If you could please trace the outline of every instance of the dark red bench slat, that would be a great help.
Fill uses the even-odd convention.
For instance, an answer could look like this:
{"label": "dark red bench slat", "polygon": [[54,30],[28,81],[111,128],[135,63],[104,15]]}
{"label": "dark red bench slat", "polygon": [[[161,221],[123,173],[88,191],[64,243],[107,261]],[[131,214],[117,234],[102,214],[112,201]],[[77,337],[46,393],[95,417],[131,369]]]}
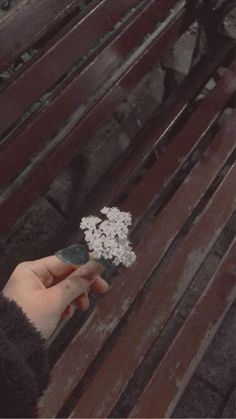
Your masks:
{"label": "dark red bench slat", "polygon": [[[47,107],[42,109],[32,120],[27,120],[21,128],[4,142],[0,143],[0,188],[6,184],[10,179],[15,177],[30,159],[33,153],[49,139],[55,135],[63,123],[77,108],[109,78],[125,56],[136,46],[142,41],[145,35],[155,28],[157,20],[162,19],[168,14],[169,8],[173,3],[173,0],[168,1],[163,8],[159,8],[159,0],[154,0],[149,3],[140,11],[136,13],[136,17],[132,16],[128,22],[118,28],[114,35],[112,40],[108,40],[105,47],[103,46],[75,76],[68,82],[66,87],[55,99],[51,101]],[[11,163],[8,165],[2,164],[9,159]],[[114,54],[114,51],[119,51],[119,54]],[[1,100],[4,104],[4,94]],[[7,119],[3,115],[3,120]]]}
{"label": "dark red bench slat", "polygon": [[[0,95],[0,107],[2,110],[0,117],[0,135],[6,131],[20,116],[25,111],[62,77],[70,67],[74,64],[103,36],[118,22],[119,22],[130,9],[138,3],[138,0],[119,1],[113,4],[108,0],[99,0],[90,7],[86,14],[81,16],[72,28],[64,34],[50,47],[46,51],[41,57],[26,68],[25,72],[15,79]],[[36,79],[39,82],[35,83]]]}
{"label": "dark red bench slat", "polygon": [[0,20],[0,71],[2,71],[12,63],[17,58],[43,36],[52,28],[74,9],[78,8],[78,4],[77,0],[36,0],[30,1],[24,0],[10,10],[8,14]]}
{"label": "dark red bench slat", "polygon": [[16,181],[10,188],[3,193],[0,202],[0,233],[6,232],[9,228],[23,212],[27,208],[43,193],[61,170],[70,162],[79,146],[84,143],[87,139],[101,123],[104,119],[104,115],[110,115],[117,105],[135,86],[152,67],[154,60],[159,55],[176,39],[183,28],[183,23],[186,22],[184,10],[181,10],[179,14],[173,19],[159,36],[151,39],[149,43],[140,49],[140,54],[129,65],[125,72],[114,81],[112,88],[107,91],[104,95],[88,112],[68,136],[58,143],[58,140],[50,142],[48,148],[44,150],[40,159],[37,159],[25,172],[25,176],[22,176],[20,181]]}
{"label": "dark red bench slat", "polygon": [[[177,306],[200,267],[208,253],[223,229],[235,209],[235,185],[236,167],[234,166],[223,182],[214,197],[207,206],[188,234],[184,238],[166,267],[158,275],[158,279],[143,299],[139,307],[131,315],[127,323],[119,335],[119,338],[106,357],[101,363],[93,377],[80,397],[71,417],[108,417],[147,352],[165,326],[173,311]],[[126,295],[125,302],[129,301],[130,281],[136,281],[138,275],[143,275],[147,280],[158,245],[159,237],[163,232],[153,227],[152,235],[143,251],[143,256],[139,251],[135,271],[130,279],[126,277]],[[190,185],[195,188],[194,177]],[[110,324],[104,323],[104,328]]]}
{"label": "dark red bench slat", "polygon": [[[40,412],[42,417],[50,417],[56,414],[81,378],[92,361],[126,312],[138,293],[161,260],[168,248],[175,239],[181,227],[186,221],[218,173],[225,164],[234,147],[234,136],[236,129],[234,119],[232,119],[211,145],[210,152],[207,157],[199,162],[192,172],[188,182],[184,183],[175,195],[173,199],[159,216],[156,222],[137,250],[139,255],[137,265],[127,271],[122,270],[112,287],[108,296],[98,303],[90,317],[65,351],[53,369],[50,386],[40,404]],[[149,251],[149,241],[157,240],[155,246]],[[191,180],[193,176],[196,186],[193,190]],[[129,292],[127,296],[126,284],[129,284]],[[221,141],[227,135],[228,141]],[[80,360],[76,366],[74,360]]]}
{"label": "dark red bench slat", "polygon": [[150,170],[145,177],[129,196],[125,203],[125,209],[129,210],[135,218],[135,225],[142,218],[143,208],[149,209],[157,196],[161,192],[163,185],[167,185],[175,176],[178,171],[190,156],[194,148],[196,148],[203,138],[211,128],[219,114],[226,105],[230,97],[236,90],[236,74],[229,70],[227,70],[222,78],[189,118],[182,129],[175,135],[173,140],[160,159],[159,158]]}
{"label": "dark red bench slat", "polygon": [[160,364],[131,413],[129,417],[140,417],[156,418],[172,417],[173,411],[185,388],[189,380],[210,343],[236,296],[236,273],[235,266],[236,242],[235,240],[223,259],[219,268],[197,303]]}
{"label": "dark red bench slat", "polygon": [[[217,51],[213,51],[202,58],[198,65],[189,74],[170,98],[162,106],[161,110],[158,110],[143,128],[138,136],[135,140],[135,148],[127,151],[113,166],[102,180],[102,188],[99,188],[99,194],[96,187],[96,193],[92,193],[83,206],[83,213],[77,209],[71,214],[70,219],[65,226],[60,228],[60,234],[57,233],[56,244],[53,239],[48,247],[49,253],[58,247],[59,243],[63,246],[68,235],[68,231],[74,231],[74,223],[86,213],[91,213],[105,205],[111,206],[119,195],[126,189],[138,170],[149,156],[158,143],[162,140],[163,136],[169,133],[173,126],[173,121],[178,122],[181,118],[188,106],[205,84],[215,70],[216,70],[232,48],[230,43],[224,41],[218,44]],[[145,136],[145,141],[142,140]]]}

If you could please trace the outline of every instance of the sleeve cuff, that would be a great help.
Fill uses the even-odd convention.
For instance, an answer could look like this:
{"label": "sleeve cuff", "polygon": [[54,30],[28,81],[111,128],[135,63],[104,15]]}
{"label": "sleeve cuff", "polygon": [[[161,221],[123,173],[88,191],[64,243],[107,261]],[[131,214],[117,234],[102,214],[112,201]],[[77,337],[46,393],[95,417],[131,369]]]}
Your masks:
{"label": "sleeve cuff", "polygon": [[[0,366],[0,375],[3,367],[9,364],[9,372],[4,371],[4,374],[12,375],[13,382],[22,381],[22,386],[32,386],[32,390],[35,389],[31,393],[34,399],[40,397],[48,384],[49,378],[49,372],[48,357],[44,340],[34,326],[28,319],[19,306],[15,302],[8,299],[0,292],[0,357],[1,361]],[[17,377],[14,376],[14,368],[16,372]]]}

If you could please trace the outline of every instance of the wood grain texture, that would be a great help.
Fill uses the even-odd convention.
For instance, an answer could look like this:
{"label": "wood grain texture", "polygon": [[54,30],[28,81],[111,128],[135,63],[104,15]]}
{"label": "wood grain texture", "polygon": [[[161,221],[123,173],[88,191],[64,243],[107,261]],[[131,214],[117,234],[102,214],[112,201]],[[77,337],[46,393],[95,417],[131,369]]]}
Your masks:
{"label": "wood grain texture", "polygon": [[[62,34],[55,37],[55,41],[51,40],[48,47],[41,54],[38,59],[33,60],[32,65],[30,61],[22,74],[15,76],[0,94],[0,106],[1,110],[0,121],[0,134],[2,134],[35,102],[40,99],[43,94],[53,87],[58,80],[75,64],[95,46],[99,40],[111,30],[124,16],[133,6],[137,5],[138,0],[133,0],[116,2],[112,5],[109,0],[100,0],[95,2],[75,19],[74,24],[70,24],[67,32],[63,27]],[[57,116],[63,119],[63,112]],[[107,64],[103,62],[104,70]],[[65,120],[69,115],[64,115]],[[79,98],[81,92],[77,92]],[[44,126],[46,129],[47,125],[45,122]],[[73,91],[73,85],[70,90]],[[50,114],[47,119],[50,120]],[[99,81],[99,74],[97,81]]]}
{"label": "wood grain texture", "polygon": [[79,6],[77,0],[30,0],[23,0],[10,10],[6,16],[1,19],[0,30],[0,42],[1,46],[0,51],[0,71],[4,70],[8,66],[25,51],[48,32],[66,16]]}
{"label": "wood grain texture", "polygon": [[4,233],[35,200],[46,191],[51,182],[55,179],[59,172],[65,168],[72,159],[80,146],[91,136],[94,131],[104,120],[104,115],[109,116],[121,100],[134,89],[137,84],[152,67],[157,56],[161,54],[179,35],[183,29],[183,21],[185,21],[184,10],[181,10],[171,22],[166,27],[161,34],[157,31],[147,43],[139,49],[139,54],[132,58],[121,74],[114,80],[112,85],[96,102],[92,104],[82,119],[71,132],[59,142],[57,138],[48,145],[41,154],[40,158],[36,158],[28,169],[25,171],[20,180],[16,180],[2,195],[0,203],[0,232]]}
{"label": "wood grain texture", "polygon": [[[147,352],[165,326],[171,314],[183,296],[211,248],[235,209],[236,203],[236,198],[234,190],[236,167],[234,166],[211,201],[197,221],[190,232],[183,240],[166,267],[159,275],[154,286],[144,298],[138,309],[132,313],[127,324],[123,328],[118,340],[98,369],[83,393],[80,397],[71,417],[97,417],[108,417]],[[159,247],[160,236],[163,231],[154,226],[148,240],[144,242],[143,253],[139,252],[135,269],[132,273],[133,282],[141,275],[145,277],[154,271],[156,251]],[[127,274],[126,279],[128,284],[131,279]],[[125,302],[130,298],[128,293]]]}
{"label": "wood grain texture", "polygon": [[[168,13],[168,4],[161,9],[157,0],[152,0],[122,25],[118,26],[113,35],[86,61],[84,65],[57,90],[47,105],[43,107],[36,115],[29,119],[15,132],[0,144],[0,188],[24,168],[34,154],[41,147],[60,130],[74,111],[85,102],[111,77],[118,66],[122,64],[128,54],[143,41],[144,37],[156,26],[156,22]],[[68,64],[68,54],[71,59],[78,60],[81,48],[84,53],[89,46],[92,37],[86,38],[86,42],[80,44],[79,39],[84,39],[84,32],[88,25],[93,26],[93,42],[97,41],[99,34],[93,21],[100,22],[102,17],[97,15],[105,12],[97,8],[97,12],[87,16],[81,21],[82,29],[78,23],[77,38],[73,42],[66,40],[64,48],[61,44],[63,40],[54,46],[40,59],[41,63],[37,62],[12,85],[0,95],[0,105],[3,109],[0,116],[0,127],[4,128],[17,118],[16,112],[22,112],[26,106],[36,99],[63,74],[63,66]],[[125,11],[124,6],[116,11],[117,23]],[[40,78],[40,83],[34,83],[37,72],[41,72],[44,76]],[[99,29],[104,35],[110,27],[100,25]],[[10,165],[5,165],[4,161],[11,161]],[[75,48],[74,42],[79,43],[79,47]],[[26,87],[33,85],[32,90]],[[112,15],[107,25],[115,22],[110,22]]]}
{"label": "wood grain texture", "polygon": [[81,209],[75,208],[66,224],[62,226],[56,237],[56,241],[52,240],[48,247],[49,252],[56,248],[60,242],[63,247],[69,232],[74,232],[74,224],[82,217],[84,213],[91,213],[99,209],[105,205],[110,206],[114,204],[119,195],[125,192],[134,177],[138,172],[155,148],[162,140],[165,136],[170,134],[175,123],[179,123],[187,110],[189,105],[194,99],[198,93],[232,48],[228,42],[223,42],[219,44],[219,49],[204,56],[197,66],[193,68],[189,75],[183,81],[178,88],[158,110],[154,113],[152,118],[142,128],[135,139],[135,147],[128,149],[109,170],[101,180],[102,188],[97,189],[95,194],[93,190]]}
{"label": "wood grain texture", "polygon": [[[218,172],[225,164],[234,147],[234,135],[228,135],[227,140],[222,140],[227,137],[223,131],[214,141],[207,157],[201,160],[164,210],[159,216],[156,222],[137,250],[139,256],[137,265],[125,272],[121,270],[120,274],[109,293],[95,308],[91,316],[76,336],[60,358],[52,371],[51,383],[41,403],[41,415],[47,417],[53,415],[62,405],[81,378],[104,343],[118,324],[155,268],[163,257],[166,251],[176,237],[181,227],[186,221],[206,191]],[[227,126],[228,134],[233,123],[235,129],[235,118]],[[80,359],[79,363],[74,364],[74,359]],[[129,293],[125,290],[129,283]],[[151,247],[155,239],[155,246]],[[194,179],[195,188],[192,187]],[[62,392],[62,383],[64,383]]]}
{"label": "wood grain texture", "polygon": [[169,349],[156,370],[135,407],[131,412],[129,417],[137,418],[142,417],[155,418],[159,417],[164,418],[168,418],[172,415],[177,403],[185,389],[198,364],[212,340],[224,317],[230,307],[236,296],[236,271],[235,267],[236,241],[234,241],[227,253],[224,257],[216,273],[212,278],[198,301]]}

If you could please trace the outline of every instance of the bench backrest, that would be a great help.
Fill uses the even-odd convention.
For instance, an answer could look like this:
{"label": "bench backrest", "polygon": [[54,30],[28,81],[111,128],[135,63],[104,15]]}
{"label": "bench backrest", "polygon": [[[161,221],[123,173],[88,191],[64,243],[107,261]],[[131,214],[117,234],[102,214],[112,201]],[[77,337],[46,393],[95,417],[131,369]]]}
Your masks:
{"label": "bench backrest", "polygon": [[[168,0],[161,3],[157,0],[148,0],[141,3],[137,0],[121,1],[112,3],[108,0],[98,0],[91,3],[85,11],[71,18],[61,30],[47,40],[33,58],[9,79],[2,87],[0,93],[0,133],[2,139],[0,143],[0,186],[2,193],[0,200],[0,231],[2,235],[34,201],[45,191],[56,176],[71,160],[81,145],[105,119],[109,117],[119,102],[126,97],[154,64],[155,60],[178,38],[187,25],[184,1],[172,18],[161,31],[156,25],[169,15],[170,9],[177,4],[177,0]],[[68,119],[85,104],[85,108],[79,118],[59,137],[59,132],[67,126]],[[36,39],[32,38],[32,44],[27,39],[28,34],[18,51],[13,53],[13,58],[23,52],[23,47],[33,46]],[[62,15],[66,3],[69,9],[74,7],[75,2],[58,2],[58,13]],[[7,24],[12,22],[8,17],[5,24],[5,30],[1,29],[0,41],[9,28]],[[20,16],[24,16],[24,1],[19,9]],[[32,106],[37,102],[36,110],[32,112]],[[46,33],[37,34],[38,39]],[[42,1],[42,20],[44,10]],[[9,58],[4,61],[10,63]]]}
{"label": "bench backrest", "polygon": [[49,3],[47,0],[35,1],[30,2],[23,0],[16,5],[14,9],[12,8],[6,16],[1,20],[0,31],[0,39],[1,43],[0,54],[0,72],[12,64],[23,53],[43,37],[52,31],[67,17],[78,11],[78,1],[74,0],[51,0]]}
{"label": "bench backrest", "polygon": [[[133,234],[137,233],[137,227],[151,215],[151,220],[135,243],[138,259],[134,267],[127,271],[121,270],[113,284],[110,293],[93,307],[87,317],[74,319],[61,332],[55,344],[50,385],[40,403],[41,417],[121,417],[115,413],[120,401],[156,340],[161,334],[170,317],[175,314],[210,251],[232,217],[234,206],[235,169],[232,162],[236,132],[235,113],[230,115],[224,127],[212,135],[211,128],[234,94],[236,87],[236,65],[231,60],[233,45],[225,39],[219,39],[216,47],[205,55],[135,138],[135,146],[128,150],[107,173],[96,193],[92,193],[83,206],[83,212],[89,213],[106,205],[119,202],[120,208],[132,211],[135,219]],[[54,178],[70,161],[79,148],[151,68],[158,58],[181,34],[191,21],[182,2],[163,26],[157,28],[157,23],[165,18],[177,1],[126,1],[114,2],[104,0],[92,2],[88,8],[78,16],[72,16],[61,30],[44,42],[38,54],[1,88],[0,105],[9,104],[0,116],[2,137],[0,145],[0,174],[2,193],[0,200],[0,232],[4,232],[17,218],[48,186]],[[236,278],[228,276],[225,286],[224,274],[233,268],[233,246],[184,324],[183,319],[172,345],[162,355],[162,361],[153,369],[150,381],[142,384],[144,391],[128,411],[129,416],[170,416],[194,369],[233,299]],[[228,67],[213,89],[199,103],[198,94],[221,65]],[[14,124],[31,105],[45,94],[53,86],[53,90],[44,105],[25,117],[14,130]],[[77,209],[65,226],[73,229],[81,214]],[[188,338],[192,342],[187,357],[181,349]],[[71,124],[66,122],[80,108],[82,113]],[[163,137],[171,139],[164,152],[161,148]],[[171,253],[171,259],[158,270],[164,258]],[[209,144],[204,140],[210,133],[213,138]],[[153,161],[147,170],[146,162],[151,156]],[[142,172],[141,182],[136,182],[136,175]],[[186,181],[178,181],[182,170]],[[60,247],[58,237],[52,249]],[[40,73],[43,77],[35,84],[36,76]],[[61,244],[65,246],[65,237],[62,232]],[[163,390],[158,400],[156,390]],[[113,32],[103,38],[110,28]],[[130,8],[140,5],[130,13]],[[186,162],[191,167],[186,172]]]}

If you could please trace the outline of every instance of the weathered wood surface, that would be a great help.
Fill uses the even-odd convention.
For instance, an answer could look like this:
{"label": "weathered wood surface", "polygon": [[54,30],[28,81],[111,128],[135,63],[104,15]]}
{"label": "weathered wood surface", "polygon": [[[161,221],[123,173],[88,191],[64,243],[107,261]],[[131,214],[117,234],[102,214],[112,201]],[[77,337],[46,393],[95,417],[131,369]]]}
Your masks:
{"label": "weathered wood surface", "polygon": [[0,72],[8,66],[25,51],[43,36],[66,16],[79,6],[77,0],[31,0],[33,1],[24,0],[9,11],[7,15],[1,19],[0,26],[0,42],[1,46],[0,51]]}
{"label": "weathered wood surface", "polygon": [[[137,240],[138,261],[130,270],[121,269],[108,294],[93,307],[91,314],[74,335],[52,369],[50,385],[40,403],[40,416],[55,417],[65,410],[70,417],[108,417],[120,399],[154,342],[163,331],[172,314],[177,308],[205,259],[221,235],[235,208],[235,166],[232,155],[235,150],[236,120],[235,110],[221,127],[215,125],[236,90],[236,62],[229,63],[233,45],[223,37],[219,42],[217,50],[212,49],[191,71],[177,89],[139,132],[133,144],[102,179],[102,187],[75,212],[66,227],[67,231],[84,210],[89,213],[103,206],[115,203],[126,192],[119,206],[134,213],[133,234],[151,216],[149,226]],[[9,50],[4,46],[0,53],[0,69],[19,57],[21,53],[41,39],[67,17],[68,21],[63,28],[47,39],[36,56],[4,84],[0,92],[0,132],[3,136],[0,145],[0,233],[5,233],[31,204],[46,191],[51,182],[70,162],[77,151],[104,122],[150,70],[158,59],[180,36],[194,19],[187,13],[183,1],[169,17],[171,8],[177,4],[177,0],[146,0],[141,3],[137,0],[113,2],[106,0],[93,1],[82,14],[74,15],[78,2],[66,0],[50,1],[50,7],[45,7],[45,0],[41,2],[23,0],[1,21],[0,40],[9,34]],[[198,362],[232,301],[236,280],[232,273],[234,243],[161,361],[129,417],[150,416],[168,416],[173,410]],[[55,89],[46,104],[12,131],[18,118],[49,89]],[[222,64],[228,67],[215,86],[197,106],[194,102],[205,84]],[[75,111],[85,103],[86,107],[74,126],[59,138],[57,134]],[[56,83],[88,53],[87,58],[56,88]],[[100,46],[91,53],[91,49],[109,30],[113,31]],[[181,351],[181,345],[192,337],[186,356]],[[16,31],[9,31],[14,15],[17,19]],[[155,157],[151,168],[145,165],[149,157],[155,155],[160,153]],[[187,163],[190,169],[181,179],[179,175]],[[160,146],[167,136],[170,140],[163,151]],[[156,24],[169,16],[165,24],[156,29]],[[93,371],[94,364],[103,351],[104,355]],[[139,183],[135,182],[136,174],[144,173]],[[17,42],[16,37],[20,27],[24,27]],[[37,16],[33,25],[30,19],[36,12]],[[111,346],[114,331],[118,336]],[[168,264],[160,265],[168,255]],[[161,404],[155,396],[157,387]],[[38,74],[43,75],[35,84]],[[193,337],[193,327],[198,331]]]}
{"label": "weathered wood surface", "polygon": [[[236,89],[236,74],[229,70],[227,70],[224,76],[212,91],[206,97],[195,111],[189,118],[184,126],[174,138],[167,150],[156,162],[140,184],[129,196],[125,204],[125,208],[134,214],[136,223],[142,218],[143,212],[143,207],[150,208],[153,202],[162,189],[164,184],[166,187],[169,182],[174,179],[180,169],[188,159],[193,151],[201,142],[204,137],[211,128],[232,94]],[[232,138],[233,132],[229,134]],[[235,64],[233,61],[232,68]],[[234,121],[231,122],[234,126]]]}
{"label": "weathered wood surface", "polygon": [[[164,327],[168,319],[187,289],[205,258],[211,247],[219,236],[223,228],[235,209],[236,201],[234,190],[236,167],[234,167],[226,178],[205,210],[190,232],[185,238],[174,254],[168,265],[160,274],[156,283],[144,298],[138,309],[130,316],[128,324],[124,326],[117,342],[103,361],[79,399],[71,417],[107,417],[124,391],[129,381],[144,358],[145,354]],[[135,282],[139,280],[142,274],[142,281],[147,280],[149,276],[155,269],[157,262],[157,253],[159,249],[160,236],[167,227],[167,222],[164,228],[158,228],[159,217],[152,227],[148,240],[144,240],[138,252],[138,261],[125,277],[126,282],[125,291],[130,290],[119,301],[121,306],[127,306],[131,304],[130,282],[135,278]],[[101,328],[97,330],[100,334],[97,344],[98,346],[106,328],[110,329],[111,324],[117,323],[117,317],[111,321],[111,317],[108,321],[103,318]],[[93,321],[90,325],[90,333],[96,334]],[[117,295],[115,305],[119,305]],[[82,333],[81,341],[85,339]],[[89,347],[87,344],[87,355]],[[111,308],[109,314],[111,316]]]}
{"label": "weathered wood surface", "polygon": [[[67,398],[105,342],[126,312],[129,307],[168,249],[175,239],[181,227],[187,220],[196,207],[221,168],[225,165],[234,148],[234,138],[236,127],[235,119],[233,116],[226,127],[217,135],[209,149],[207,156],[202,158],[186,180],[160,215],[148,234],[137,249],[139,257],[136,266],[127,272],[121,271],[109,294],[95,307],[91,317],[75,337],[53,369],[51,384],[41,404],[42,414],[51,417]],[[230,215],[222,214],[222,226],[217,216],[214,220],[219,228],[217,235]],[[215,236],[210,229],[211,246]],[[75,368],[74,359],[81,360]],[[129,283],[129,294],[125,289]],[[206,243],[209,237],[205,235]],[[61,382],[64,383],[62,392]],[[220,199],[217,204],[221,205]],[[58,407],[59,393],[60,401]],[[216,206],[215,211],[219,211]]]}
{"label": "weathered wood surface", "polygon": [[[108,0],[101,0],[93,4],[84,16],[81,12],[81,17],[77,18],[73,26],[66,31],[59,32],[54,42],[50,42],[48,47],[43,50],[38,59],[33,60],[32,64],[28,64],[23,72],[15,76],[1,93],[0,98],[0,106],[1,110],[0,121],[0,134],[4,133],[23,113],[49,89],[53,87],[58,80],[92,48],[95,46],[99,39],[112,29],[115,24],[120,21],[129,10],[134,6],[138,4],[138,0],[133,0],[117,2],[113,4]],[[90,81],[99,82],[99,77],[94,79],[94,74],[100,67],[92,62],[89,67]],[[156,3],[158,2],[153,0],[151,9],[154,14],[153,19],[157,18]],[[58,117],[66,119],[72,112],[64,115],[63,112],[58,114]],[[103,60],[102,65],[103,69],[107,69],[108,63]],[[72,93],[75,85],[71,86],[70,94]],[[76,91],[79,99],[81,92]],[[114,55],[110,48],[110,57]],[[120,60],[123,56],[121,48]],[[94,73],[91,75],[91,65]],[[83,78],[83,82],[88,83],[88,81]],[[116,49],[116,44],[111,45]],[[110,18],[104,19],[104,15]],[[108,77],[105,70],[105,77]],[[150,19],[147,23],[151,24]],[[135,42],[135,36],[132,41]],[[96,55],[94,58],[96,64]],[[93,30],[89,30],[92,26]]]}
{"label": "weathered wood surface", "polygon": [[158,29],[147,42],[146,44],[140,47],[138,55],[137,54],[128,61],[128,65],[117,75],[107,90],[95,103],[93,102],[83,117],[71,132],[64,138],[60,141],[56,138],[49,143],[40,157],[35,159],[21,177],[11,184],[9,188],[2,194],[0,208],[0,232],[4,233],[31,204],[44,192],[60,171],[67,166],[78,149],[104,120],[104,115],[109,116],[118,104],[126,95],[132,91],[137,84],[152,67],[155,59],[177,38],[183,29],[183,23],[186,20],[183,8],[179,12],[160,34]]}
{"label": "weathered wood surface", "polygon": [[209,283],[198,301],[160,364],[151,379],[134,409],[130,413],[129,417],[168,418],[172,415],[175,407],[199,362],[212,340],[224,317],[230,307],[236,296],[236,268],[235,264],[236,246],[235,239],[227,253],[224,257],[219,268]]}
{"label": "weathered wood surface", "polygon": [[[145,163],[155,148],[162,140],[165,136],[170,134],[175,124],[180,122],[189,106],[203,86],[227,55],[233,46],[226,42],[219,43],[219,49],[204,56],[197,66],[193,68],[189,75],[183,81],[178,88],[161,107],[155,112],[153,116],[138,134],[135,140],[135,147],[129,150],[119,159],[102,179],[102,188],[91,192],[91,196],[87,200],[83,207],[83,212],[78,211],[76,207],[69,220],[57,235],[55,242],[50,243],[48,249],[55,249],[59,244],[63,246],[69,231],[73,231],[75,222],[85,213],[90,213],[101,208],[103,205],[112,205],[119,196],[124,192],[140,169]],[[142,140],[145,136],[145,141]]]}
{"label": "weathered wood surface", "polygon": [[[24,168],[36,151],[55,135],[75,110],[81,105],[112,76],[117,67],[122,64],[125,58],[143,39],[145,35],[155,28],[157,21],[163,19],[168,13],[170,4],[173,0],[160,9],[157,0],[153,0],[140,10],[126,22],[115,30],[112,39],[108,39],[84,64],[54,95],[47,106],[43,107],[37,114],[28,120],[4,142],[0,143],[0,188]],[[94,24],[100,17],[99,13],[106,12],[97,8],[95,13],[86,15],[76,27],[76,40],[66,39],[65,46],[61,44],[64,39],[54,45],[31,67],[23,73],[21,77],[0,94],[0,107],[2,111],[0,117],[0,127],[6,130],[6,123],[8,127],[27,107],[36,100],[63,75],[64,71],[70,67],[72,59],[76,61],[89,47],[92,39],[86,38],[86,42],[80,43],[76,55],[74,43],[84,38],[84,31],[88,30],[88,25],[93,27],[93,42],[97,41],[97,35],[104,35],[111,26],[103,28],[102,34],[95,31]],[[118,22],[131,5],[126,4],[127,10],[123,10],[124,6],[115,15]],[[36,76],[39,72],[43,74],[38,84],[34,83]],[[2,164],[8,159],[12,164],[6,165]],[[27,88],[32,85],[32,89]]]}

